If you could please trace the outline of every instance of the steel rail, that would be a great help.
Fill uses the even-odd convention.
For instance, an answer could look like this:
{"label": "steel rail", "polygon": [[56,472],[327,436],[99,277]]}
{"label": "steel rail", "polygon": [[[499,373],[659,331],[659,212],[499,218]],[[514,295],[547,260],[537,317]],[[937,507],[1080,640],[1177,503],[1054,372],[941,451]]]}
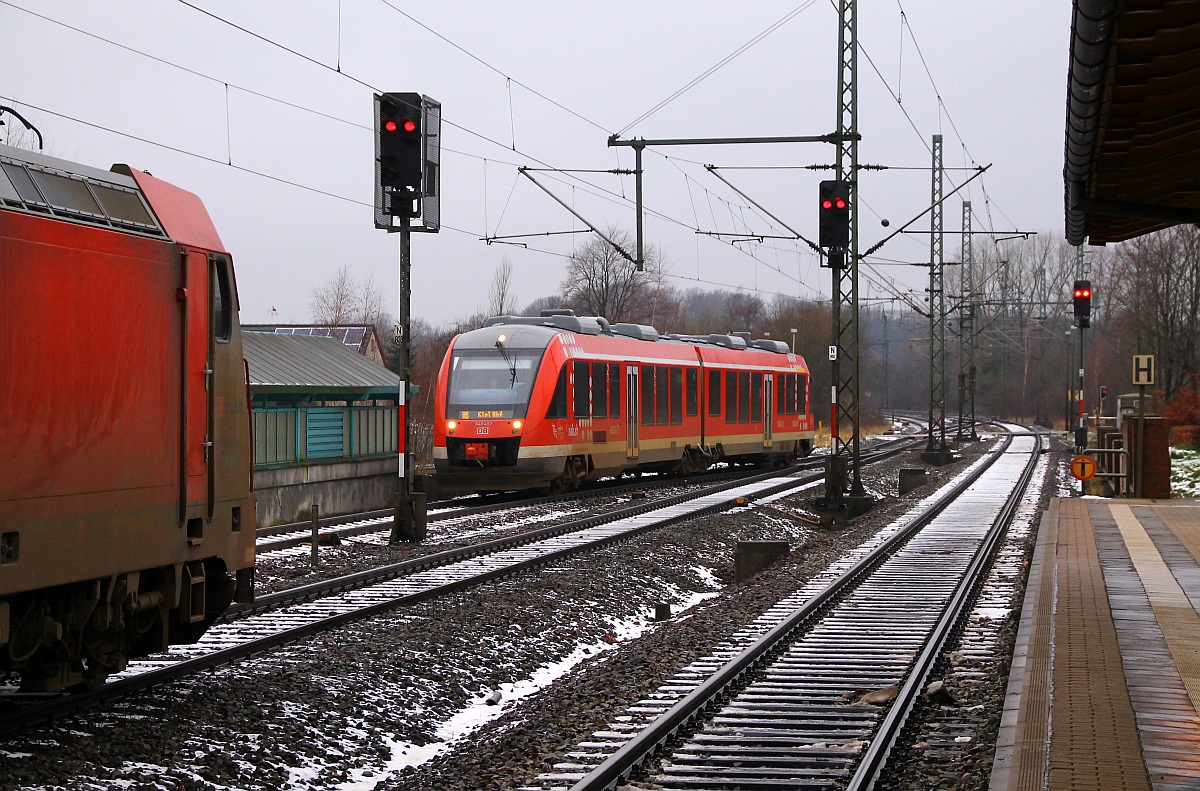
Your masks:
{"label": "steel rail", "polygon": [[794,635],[830,604],[857,586],[911,537],[931,522],[971,485],[978,481],[1012,444],[1011,431],[1000,448],[991,452],[987,461],[920,513],[908,524],[812,597],[792,614],[745,649],[572,786],[570,791],[599,791],[613,788],[676,734],[728,693],[746,674],[782,649]]}
{"label": "steel rail", "polygon": [[[58,697],[0,718],[0,734],[7,734],[78,711],[118,700],[137,692],[245,658],[359,620],[454,593],[520,573],[682,521],[716,513],[738,504],[736,498],[720,501],[692,511],[669,516],[582,544],[560,548],[528,559],[419,591],[321,618],[259,638],[110,682],[98,690]],[[754,493],[751,498],[765,497],[821,480],[822,473],[801,477],[775,470],[664,500],[582,520],[592,527],[675,505],[780,476],[787,479]],[[321,593],[339,592],[366,585],[365,580],[383,570],[379,569],[283,592],[272,598],[267,608],[280,605],[291,595],[291,603],[317,597]],[[544,538],[583,529],[578,522],[571,531],[559,526],[522,534],[527,540],[518,542],[516,536],[484,543],[491,551],[532,542],[534,533]],[[439,554],[442,562],[426,563],[425,568],[449,564],[454,553],[458,560],[489,553],[471,547]],[[412,572],[413,565],[429,561],[436,555],[387,567],[395,578]],[[875,461],[890,457],[904,449],[900,446],[877,454]]]}
{"label": "steel rail", "polygon": [[981,544],[908,675],[895,700],[880,724],[875,736],[864,750],[857,768],[847,786],[847,791],[866,791],[874,787],[930,674],[940,655],[945,643],[963,617],[965,609],[982,583],[982,571],[991,562],[997,545],[1011,523],[1024,496],[1037,465],[1042,444],[1042,432],[1035,431],[1037,446]]}
{"label": "steel rail", "polygon": [[[599,497],[642,489],[679,485],[681,478],[664,475],[655,479],[640,479],[635,482],[610,483],[571,492],[528,498],[499,497],[499,502],[451,507],[429,513],[427,518],[429,522],[443,521],[515,508],[577,500],[582,498]],[[320,518],[318,524],[320,529],[338,527],[360,521],[393,518],[394,510],[389,508],[346,515]],[[256,536],[260,539],[311,530],[311,520],[256,528]],[[735,469],[710,471],[685,477],[689,479],[719,480],[725,477],[739,477],[742,471]],[[270,551],[300,545],[310,540],[311,533],[304,536],[266,544],[259,551]],[[340,535],[354,535],[378,530],[373,526],[365,526],[361,530],[341,531]],[[797,467],[801,469],[824,462],[820,458],[801,460]],[[905,441],[904,436],[883,441],[878,448]],[[906,421],[915,425],[917,421],[906,417]]]}
{"label": "steel rail", "polygon": [[[780,485],[783,489],[804,485],[823,479],[823,472],[800,478],[793,477],[799,470],[788,472],[771,470],[742,477],[697,491],[684,493],[622,509],[540,528],[416,558],[260,596],[252,603],[231,605],[220,620],[224,621],[264,612],[282,606],[347,591],[488,554],[583,530],[669,507],[751,483],[776,477],[788,477],[793,479]],[[897,442],[893,449],[876,451],[866,456],[868,463],[879,462],[904,451],[906,442],[920,441],[907,437]]]}

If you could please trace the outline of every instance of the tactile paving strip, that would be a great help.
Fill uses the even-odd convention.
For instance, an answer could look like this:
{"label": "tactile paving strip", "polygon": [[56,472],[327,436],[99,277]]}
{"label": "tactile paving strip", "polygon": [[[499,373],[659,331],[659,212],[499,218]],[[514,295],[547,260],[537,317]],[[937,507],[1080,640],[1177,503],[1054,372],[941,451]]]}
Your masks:
{"label": "tactile paving strip", "polygon": [[[1200,710],[1200,617],[1129,505],[1113,504],[1110,508],[1143,586],[1194,709]],[[1154,509],[1155,514],[1170,527],[1172,518],[1168,512],[1176,509]]]}

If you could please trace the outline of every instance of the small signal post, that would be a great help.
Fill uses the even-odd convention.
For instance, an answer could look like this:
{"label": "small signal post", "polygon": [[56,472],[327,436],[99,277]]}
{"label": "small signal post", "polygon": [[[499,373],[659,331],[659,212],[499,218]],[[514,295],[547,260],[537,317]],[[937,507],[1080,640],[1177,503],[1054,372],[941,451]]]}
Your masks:
{"label": "small signal post", "polygon": [[398,480],[391,543],[423,540],[426,532],[425,494],[414,491],[411,456],[407,453],[408,439],[407,402],[414,391],[409,384],[409,342],[411,287],[410,241],[412,231],[434,233],[440,231],[440,103],[415,92],[374,94],[375,177],[374,182],[374,223],[376,228],[399,234],[399,315],[396,327],[400,379],[397,396],[397,421]]}

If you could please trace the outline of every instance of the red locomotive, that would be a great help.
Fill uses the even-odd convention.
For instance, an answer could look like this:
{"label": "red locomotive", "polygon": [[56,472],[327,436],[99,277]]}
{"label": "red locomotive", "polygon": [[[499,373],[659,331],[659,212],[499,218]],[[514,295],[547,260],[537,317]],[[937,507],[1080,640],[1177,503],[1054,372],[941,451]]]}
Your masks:
{"label": "red locomotive", "polygon": [[0,521],[0,671],[19,675],[25,692],[96,686],[132,658],[196,639],[232,600],[252,601],[255,533],[247,388],[232,262],[199,198],[127,165],[104,171],[0,145]]}
{"label": "red locomotive", "polygon": [[449,492],[571,488],[584,481],[636,471],[697,472],[718,462],[782,464],[812,451],[815,424],[810,410],[808,369],[803,358],[791,353],[783,341],[749,340],[748,334],[662,337],[651,326],[609,323],[603,318],[577,317],[569,311],[552,311],[540,317],[495,317],[482,328],[455,337],[440,368],[434,406],[434,460],[438,487]]}

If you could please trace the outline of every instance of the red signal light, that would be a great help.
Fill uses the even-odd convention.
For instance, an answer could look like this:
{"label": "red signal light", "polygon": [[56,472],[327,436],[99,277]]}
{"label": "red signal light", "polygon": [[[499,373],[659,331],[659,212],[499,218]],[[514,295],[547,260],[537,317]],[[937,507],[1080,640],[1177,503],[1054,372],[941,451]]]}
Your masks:
{"label": "red signal light", "polygon": [[404,119],[402,123],[404,132],[411,133],[415,131],[417,127],[415,122],[410,119]]}
{"label": "red signal light", "polygon": [[831,209],[833,205],[832,201],[827,199],[822,202],[822,209]]}
{"label": "red signal light", "polygon": [[836,206],[838,209],[842,209],[846,208],[846,202],[844,198],[838,197],[836,200]]}
{"label": "red signal light", "polygon": [[397,125],[395,121],[391,119],[384,119],[384,129],[389,132],[393,132],[397,130]]}

